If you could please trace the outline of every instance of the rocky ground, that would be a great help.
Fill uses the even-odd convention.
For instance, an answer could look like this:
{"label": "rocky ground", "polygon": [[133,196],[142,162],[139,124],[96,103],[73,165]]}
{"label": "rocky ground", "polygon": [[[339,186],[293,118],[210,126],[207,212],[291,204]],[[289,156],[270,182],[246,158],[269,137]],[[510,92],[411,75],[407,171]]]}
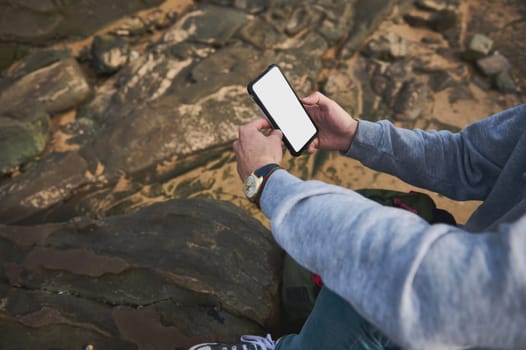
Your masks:
{"label": "rocky ground", "polygon": [[[244,210],[231,215],[242,218],[244,211],[268,226],[266,219],[243,196],[231,146],[239,126],[260,114],[246,92],[246,84],[270,63],[279,63],[301,96],[318,89],[340,103],[356,117],[371,120],[388,119],[403,127],[458,131],[474,121],[526,101],[526,7],[521,0],[418,0],[290,1],[270,0],[150,1],[106,2],[94,0],[77,2],[28,0],[0,3],[0,69],[0,173],[0,223],[12,225],[33,225],[33,231],[20,226],[1,226],[1,249],[5,251],[0,326],[16,334],[31,328],[35,333],[58,324],[105,339],[125,348],[162,348],[167,340],[181,346],[214,335],[226,339],[248,324],[254,330],[276,326],[276,291],[253,296],[267,299],[264,312],[238,306],[249,301],[235,291],[244,281],[220,272],[230,286],[212,284],[220,280],[209,274],[165,277],[180,261],[133,260],[130,251],[145,257],[158,254],[159,245],[137,253],[134,241],[121,242],[119,237],[107,238],[124,246],[104,249],[77,237],[79,232],[64,223],[82,216],[102,236],[101,227],[117,219],[123,233],[138,220],[151,220],[147,206],[202,196],[215,200],[200,208],[212,214],[223,208],[225,200]],[[132,265],[143,273],[136,283],[147,284],[145,278],[157,278],[156,285],[171,284],[193,297],[175,299],[172,309],[183,305],[197,307],[187,312],[198,321],[204,312],[220,305],[237,326],[215,334],[212,326],[178,328],[176,340],[167,335],[176,318],[167,321],[156,306],[167,298],[160,294],[146,301],[108,300],[104,291],[119,279],[136,278],[124,273]],[[366,169],[359,163],[335,153],[319,152],[312,156],[286,157],[283,165],[305,180],[313,178],[351,188],[388,188],[406,191],[416,189],[390,176]],[[146,313],[162,322],[149,325],[160,331],[157,346],[125,334],[114,310],[136,310],[144,305]],[[66,270],[63,265],[73,254],[88,259],[117,259],[118,272],[92,272]],[[80,303],[97,303],[105,316],[101,322],[79,320],[83,315],[65,308],[57,298],[64,289]],[[427,192],[462,223],[479,203],[458,202]],[[117,276],[93,298],[85,287],[106,273]],[[48,232],[72,231],[66,243],[53,243],[46,238]],[[167,206],[174,216],[182,215],[183,206],[200,205],[201,199]],[[231,289],[236,302],[232,305],[216,293]],[[32,310],[18,309],[23,298],[31,298]],[[157,232],[162,237],[181,224],[182,220]],[[209,214],[203,221],[216,228],[222,226]],[[181,238],[192,232],[192,226],[182,226]],[[205,293],[208,310],[197,308]],[[275,258],[267,269],[274,272],[280,261]],[[276,274],[271,281],[261,280],[277,289]],[[275,247],[270,244],[266,252],[273,257]],[[53,286],[43,285],[45,280],[58,281]],[[196,263],[195,257],[185,262],[189,267]],[[212,325],[219,318],[207,316]],[[236,224],[225,225],[235,232]],[[35,230],[45,236],[31,236]],[[25,237],[21,243],[12,237]]]}

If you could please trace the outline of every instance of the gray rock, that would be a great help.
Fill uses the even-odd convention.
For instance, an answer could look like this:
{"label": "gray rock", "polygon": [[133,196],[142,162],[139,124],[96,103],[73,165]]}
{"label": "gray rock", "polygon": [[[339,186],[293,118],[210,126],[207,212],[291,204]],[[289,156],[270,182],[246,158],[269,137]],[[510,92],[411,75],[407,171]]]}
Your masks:
{"label": "gray rock", "polygon": [[471,39],[466,50],[463,55],[466,60],[475,61],[484,57],[489,54],[493,46],[493,41],[489,38],[481,34],[475,34]]}
{"label": "gray rock", "polygon": [[343,58],[350,58],[363,43],[366,38],[376,29],[380,22],[388,16],[395,2],[394,0],[358,0],[353,3],[352,12],[352,23],[349,31],[348,32],[348,37],[342,49],[341,54]]}
{"label": "gray rock", "polygon": [[504,93],[512,93],[517,91],[517,88],[513,80],[509,71],[504,71],[500,73],[495,77],[495,84],[498,90]]}
{"label": "gray rock", "polygon": [[394,107],[395,117],[396,120],[405,121],[412,121],[420,116],[425,106],[429,91],[427,85],[423,82],[414,79],[405,82],[398,94],[396,103]]}
{"label": "gray rock", "polygon": [[11,79],[17,79],[21,77],[37,70],[45,67],[70,56],[69,50],[37,50],[32,52],[23,58],[19,60],[11,66],[6,71],[5,76]]}
{"label": "gray rock", "polygon": [[42,213],[72,196],[74,192],[97,181],[105,182],[97,168],[97,164],[90,164],[76,152],[54,153],[38,162],[34,162],[20,175],[14,178],[10,182],[0,185],[0,201],[2,205],[0,209],[0,222],[9,224],[22,222],[33,223],[32,218],[36,215]]}
{"label": "gray rock", "polygon": [[510,70],[511,66],[508,60],[504,56],[497,52],[492,55],[487,57],[477,60],[477,65],[484,75],[492,77],[496,76],[501,73]]}
{"label": "gray rock", "polygon": [[279,310],[278,290],[282,253],[263,226],[240,209],[228,203],[202,199],[164,202],[141,210],[134,214],[98,220],[76,220],[68,223],[26,227],[0,225],[1,246],[0,296],[5,306],[0,312],[1,347],[83,349],[88,343],[97,348],[128,349],[146,348],[153,349],[186,348],[198,342],[214,340],[232,342],[245,332],[258,334],[275,327]]}
{"label": "gray rock", "polygon": [[113,1],[97,0],[61,1],[43,0],[26,0],[16,3],[6,1],[0,2],[0,12],[2,16],[0,23],[0,42],[11,42],[33,44],[44,44],[66,38],[82,37],[91,34],[102,26],[126,15],[161,3],[161,0],[117,0]]}
{"label": "gray rock", "polygon": [[82,102],[90,95],[91,89],[81,69],[77,63],[73,58],[69,58],[60,61],[48,66],[35,71],[19,79],[11,85],[0,91],[0,111],[18,110],[21,106],[28,107],[38,105],[42,107],[45,111],[51,114],[63,111],[76,106]]}
{"label": "gray rock", "polygon": [[225,45],[230,39],[247,20],[247,13],[231,8],[209,5],[201,5],[193,11],[188,13],[182,18],[171,28],[166,33],[163,40],[168,43],[175,44],[186,40],[195,42],[221,46]]}
{"label": "gray rock", "polygon": [[380,36],[379,38],[369,41],[362,52],[366,57],[369,57],[388,61],[394,59],[399,59],[405,57],[407,54],[408,49],[407,46],[407,41],[395,33],[391,32]]}
{"label": "gray rock", "polygon": [[16,116],[10,115],[0,115],[0,151],[0,174],[12,171],[27,161],[32,159],[43,151],[48,141],[50,132],[50,120],[48,115],[42,111],[29,111],[19,110]]}
{"label": "gray rock", "polygon": [[260,49],[266,49],[273,48],[283,41],[285,38],[284,34],[278,32],[272,25],[256,16],[254,19],[250,21],[241,29],[239,33],[239,37],[244,41],[251,44]]}
{"label": "gray rock", "polygon": [[352,2],[332,0],[325,4],[322,9],[324,16],[319,26],[318,31],[322,36],[324,36],[330,46],[331,46],[341,39],[346,38],[353,26],[356,19],[355,14],[356,9],[353,9]]}
{"label": "gray rock", "polygon": [[256,14],[261,12],[265,10],[268,6],[269,4],[269,0],[234,0],[233,3],[234,7],[241,9],[247,12],[252,14]]}
{"label": "gray rock", "polygon": [[122,37],[110,35],[96,35],[92,44],[92,49],[93,65],[97,73],[102,74],[110,74],[114,73],[124,66],[129,61],[129,45],[127,40]]}

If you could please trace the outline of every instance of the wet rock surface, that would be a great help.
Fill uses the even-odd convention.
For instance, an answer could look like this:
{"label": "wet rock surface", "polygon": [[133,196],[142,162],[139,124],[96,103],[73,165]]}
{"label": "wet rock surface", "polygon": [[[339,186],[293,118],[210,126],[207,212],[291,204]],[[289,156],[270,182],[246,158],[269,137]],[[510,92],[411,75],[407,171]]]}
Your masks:
{"label": "wet rock surface", "polygon": [[3,335],[0,340],[1,349],[38,347],[68,349],[82,349],[90,343],[96,348],[129,349],[146,348],[150,349],[185,348],[199,339],[203,340],[213,334],[217,338],[233,341],[243,332],[261,333],[263,328],[276,322],[279,310],[278,287],[282,253],[271,239],[270,233],[259,223],[231,204],[204,199],[162,202],[130,215],[113,217],[102,220],[78,220],[67,223],[28,227],[0,225],[1,273],[0,293],[3,303],[0,326]]}

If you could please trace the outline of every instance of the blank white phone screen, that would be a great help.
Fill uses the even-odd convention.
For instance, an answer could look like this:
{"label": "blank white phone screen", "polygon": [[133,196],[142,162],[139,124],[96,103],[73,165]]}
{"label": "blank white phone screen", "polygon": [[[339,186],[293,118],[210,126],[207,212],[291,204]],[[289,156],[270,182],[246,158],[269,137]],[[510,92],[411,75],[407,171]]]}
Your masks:
{"label": "blank white phone screen", "polygon": [[316,133],[316,128],[312,122],[283,75],[277,67],[272,67],[265,75],[253,84],[253,90],[270,115],[271,115],[278,127],[283,133],[295,151],[299,152],[305,145]]}

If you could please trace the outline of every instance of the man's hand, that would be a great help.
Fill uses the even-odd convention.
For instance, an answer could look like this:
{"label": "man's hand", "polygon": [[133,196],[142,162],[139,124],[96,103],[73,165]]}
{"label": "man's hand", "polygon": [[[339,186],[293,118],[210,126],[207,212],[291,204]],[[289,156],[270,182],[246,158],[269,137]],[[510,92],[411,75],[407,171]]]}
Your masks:
{"label": "man's hand", "polygon": [[233,143],[233,147],[236,154],[237,162],[237,169],[242,181],[245,181],[250,174],[257,169],[268,164],[273,163],[279,164],[283,158],[282,137],[282,133],[278,130],[273,130],[266,137],[261,131],[265,129],[271,129],[271,126],[267,120],[261,118],[243,126],[239,130],[239,139]]}
{"label": "man's hand", "polygon": [[319,130],[318,137],[308,146],[308,152],[313,153],[315,149],[346,151],[349,149],[357,129],[358,122],[354,119],[334,101],[319,92],[316,92],[311,95],[301,100]]}

